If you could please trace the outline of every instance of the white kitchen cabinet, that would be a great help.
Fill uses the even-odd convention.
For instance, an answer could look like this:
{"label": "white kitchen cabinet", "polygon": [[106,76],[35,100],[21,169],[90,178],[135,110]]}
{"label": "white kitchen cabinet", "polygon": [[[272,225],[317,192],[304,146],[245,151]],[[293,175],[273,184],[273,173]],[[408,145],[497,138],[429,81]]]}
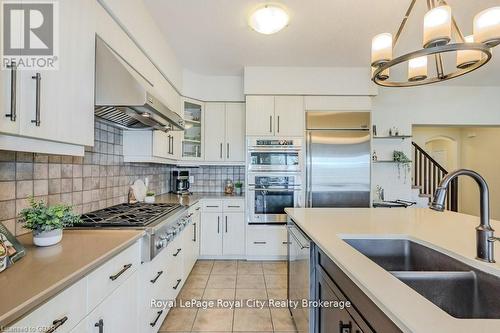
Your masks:
{"label": "white kitchen cabinet", "polygon": [[182,156],[184,160],[203,160],[204,156],[204,151],[205,145],[204,138],[205,122],[204,124],[205,108],[205,103],[195,100],[184,98],[182,103],[183,105],[183,116],[185,123],[185,128],[182,146]]}
{"label": "white kitchen cabinet", "polygon": [[246,229],[246,242],[247,246],[246,250],[247,258],[253,260],[271,260],[284,259],[287,254],[287,234],[285,226],[280,225],[278,226],[270,226],[266,225],[264,226],[248,225]]}
{"label": "white kitchen cabinet", "polygon": [[304,101],[302,96],[275,96],[275,136],[304,136],[304,131],[305,116],[304,107]]}
{"label": "white kitchen cabinet", "polygon": [[[0,106],[2,110],[2,116],[0,120],[0,133],[17,135],[13,138],[3,137],[1,149],[18,150],[19,145],[23,151],[28,149],[22,146],[31,145],[31,151],[52,153],[78,151],[77,146],[94,145],[94,70],[96,21],[95,16],[97,3],[93,1],[64,1],[59,3],[59,27],[65,27],[58,30],[59,53],[56,64],[58,68],[54,70],[40,69],[20,69],[14,72],[6,70],[0,72]],[[16,117],[5,117],[15,109]],[[74,147],[64,146],[66,144],[74,145]],[[13,77],[16,82],[13,89]],[[44,141],[26,141],[35,139]]]}
{"label": "white kitchen cabinet", "polygon": [[58,70],[19,70],[20,83],[19,98],[22,102],[19,106],[19,134],[23,136],[82,145],[94,145],[94,95],[95,21],[95,1],[61,1],[59,5],[59,43]]}
{"label": "white kitchen cabinet", "polygon": [[222,249],[223,244],[222,241],[222,237],[223,237],[221,228],[222,212],[202,212],[201,239],[201,245],[200,254],[203,256],[220,256],[223,254]]}
{"label": "white kitchen cabinet", "polygon": [[119,287],[108,297],[92,311],[86,319],[87,332],[137,332],[138,328],[138,315],[137,310],[139,282],[137,270]]}
{"label": "white kitchen cabinet", "polygon": [[274,136],[274,117],[275,101],[274,96],[246,96],[246,134],[256,136]]}
{"label": "white kitchen cabinet", "polygon": [[206,103],[205,114],[205,140],[206,144],[205,151],[205,161],[224,161],[225,159],[225,103]]}
{"label": "white kitchen cabinet", "polygon": [[254,136],[303,136],[305,115],[304,110],[304,102],[302,96],[247,96],[246,101],[246,134]]}
{"label": "white kitchen cabinet", "polygon": [[223,247],[223,254],[227,256],[243,256],[245,253],[245,216],[244,212],[224,212],[224,218]]}
{"label": "white kitchen cabinet", "polygon": [[244,201],[240,199],[212,200],[204,200],[202,205],[201,222],[201,243],[200,256],[206,258],[242,258],[245,254],[245,229],[244,206]]}
{"label": "white kitchen cabinet", "polygon": [[226,153],[225,151],[226,161],[235,161],[233,162],[245,161],[245,111],[245,105],[242,103],[226,103],[225,131]]}
{"label": "white kitchen cabinet", "polygon": [[125,162],[163,163],[166,164],[170,164],[181,158],[181,147],[182,131],[173,131],[169,132],[145,130],[141,130],[139,131],[123,131],[123,153]]}
{"label": "white kitchen cabinet", "polygon": [[245,108],[243,103],[206,103],[205,110],[205,161],[212,162],[244,162],[245,158],[245,148],[244,144],[245,138],[244,132],[245,124]]}

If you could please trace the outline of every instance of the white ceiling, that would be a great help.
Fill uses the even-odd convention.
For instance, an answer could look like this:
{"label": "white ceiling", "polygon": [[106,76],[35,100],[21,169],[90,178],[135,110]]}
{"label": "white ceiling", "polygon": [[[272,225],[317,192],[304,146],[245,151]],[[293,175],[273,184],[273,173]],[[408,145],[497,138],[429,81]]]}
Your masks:
{"label": "white ceiling", "polygon": [[[244,66],[309,66],[356,67],[367,66],[370,60],[371,39],[373,35],[382,32],[390,32],[395,33],[411,0],[280,0],[288,9],[291,16],[290,25],[275,35],[260,35],[247,26],[247,19],[253,8],[266,1],[244,0],[144,0],[182,65],[186,68],[203,75],[241,75]],[[448,0],[465,35],[472,34],[472,20],[475,14],[484,9],[500,4],[500,0]],[[500,47],[493,51],[497,56],[486,66],[475,73],[459,79],[453,80],[453,84],[500,85]],[[398,51],[417,49],[422,39],[422,18],[425,11],[425,0],[418,0],[415,10],[408,23],[408,29],[403,35]]]}

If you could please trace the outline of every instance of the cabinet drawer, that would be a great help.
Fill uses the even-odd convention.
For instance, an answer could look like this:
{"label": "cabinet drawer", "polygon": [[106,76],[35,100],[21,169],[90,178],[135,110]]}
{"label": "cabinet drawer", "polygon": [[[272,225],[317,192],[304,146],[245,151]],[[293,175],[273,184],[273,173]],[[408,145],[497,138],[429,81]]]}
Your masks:
{"label": "cabinet drawer", "polygon": [[85,317],[87,308],[86,299],[87,283],[87,279],[83,278],[68,288],[64,290],[53,298],[11,326],[12,331],[17,331],[16,328],[21,332],[27,332],[31,329],[44,327],[45,328],[59,326],[55,332],[69,332]]}
{"label": "cabinet drawer", "polygon": [[137,242],[120,253],[97,269],[88,276],[89,289],[88,290],[88,298],[89,312],[93,309],[105,298],[109,295],[128,278],[131,274],[137,270],[140,264],[140,242]]}
{"label": "cabinet drawer", "polygon": [[223,209],[222,200],[206,199],[202,201],[202,210],[205,212],[221,212]]}
{"label": "cabinet drawer", "polygon": [[227,199],[223,200],[223,211],[226,212],[243,212],[244,210],[244,200],[242,199]]}
{"label": "cabinet drawer", "polygon": [[285,256],[287,253],[287,249],[286,245],[287,239],[286,230],[284,226],[282,227],[255,227],[247,229],[247,256]]}

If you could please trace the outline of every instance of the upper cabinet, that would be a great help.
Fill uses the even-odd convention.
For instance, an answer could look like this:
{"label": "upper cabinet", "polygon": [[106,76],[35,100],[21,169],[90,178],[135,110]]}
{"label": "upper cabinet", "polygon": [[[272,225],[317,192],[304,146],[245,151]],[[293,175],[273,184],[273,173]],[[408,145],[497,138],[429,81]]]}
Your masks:
{"label": "upper cabinet", "polygon": [[185,129],[182,141],[182,157],[186,160],[202,160],[204,155],[203,152],[204,146],[203,142],[204,134],[203,117],[204,119],[204,103],[198,101],[187,99],[183,99],[183,116],[185,123]]}
{"label": "upper cabinet", "polygon": [[94,129],[93,113],[94,101],[94,79],[95,11],[97,4],[93,1],[63,1],[59,3],[59,11],[57,15],[59,21],[58,38],[54,41],[58,42],[57,68],[53,69],[40,68],[36,69],[16,68],[15,60],[9,64],[10,70],[0,71],[0,87],[2,114],[0,121],[0,132],[7,134],[14,134],[20,137],[44,140],[77,145],[93,145]]}
{"label": "upper cabinet", "polygon": [[304,126],[304,101],[302,96],[247,96],[246,101],[246,134],[256,136],[303,136]]}
{"label": "upper cabinet", "polygon": [[206,103],[205,110],[205,161],[210,162],[244,162],[245,158],[245,148],[244,144],[245,134],[245,105],[242,103]]}

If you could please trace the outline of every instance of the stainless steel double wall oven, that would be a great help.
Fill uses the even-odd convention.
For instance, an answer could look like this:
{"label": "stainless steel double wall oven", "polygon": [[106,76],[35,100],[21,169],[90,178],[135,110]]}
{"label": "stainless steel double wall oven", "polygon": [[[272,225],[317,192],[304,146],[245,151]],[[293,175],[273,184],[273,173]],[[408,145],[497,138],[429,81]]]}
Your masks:
{"label": "stainless steel double wall oven", "polygon": [[271,139],[249,138],[247,144],[247,165],[248,169],[247,178],[247,198],[249,210],[248,219],[249,224],[285,224],[287,219],[284,209],[288,207],[302,207],[304,202],[302,177],[303,169],[303,160],[302,139]]}

